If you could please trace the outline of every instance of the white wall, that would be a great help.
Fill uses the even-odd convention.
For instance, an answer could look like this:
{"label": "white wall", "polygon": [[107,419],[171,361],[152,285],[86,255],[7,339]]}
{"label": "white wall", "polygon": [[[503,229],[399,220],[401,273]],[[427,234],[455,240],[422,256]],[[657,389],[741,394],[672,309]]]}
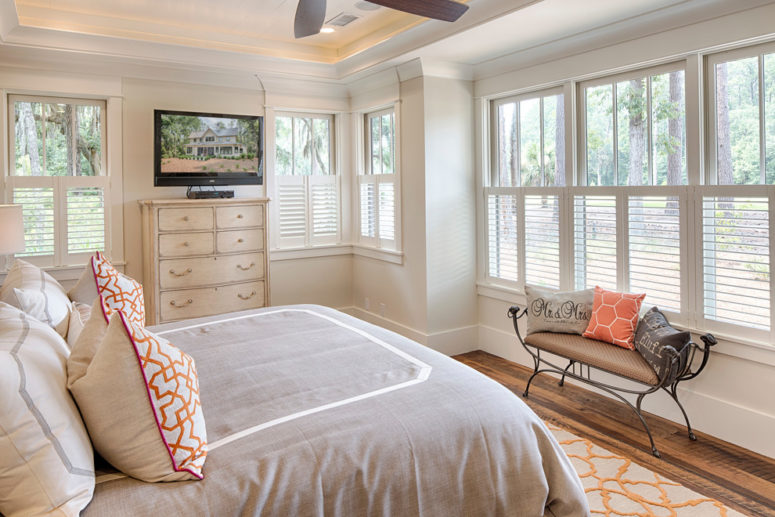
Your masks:
{"label": "white wall", "polygon": [[[775,4],[598,49],[566,57],[521,69],[509,70],[475,82],[476,97],[498,96],[505,93],[558,84],[569,79],[580,79],[639,64],[647,65],[689,58],[690,64],[699,62],[696,52],[710,48],[725,49],[731,43],[743,41],[750,43],[774,37],[772,21],[775,17]],[[695,428],[771,457],[775,457],[775,398],[775,349],[771,347],[757,347],[722,340],[714,349],[708,366],[700,377],[681,385],[680,396]],[[506,317],[506,310],[512,303],[525,303],[522,295],[481,289],[479,299],[479,345],[481,349],[532,367],[532,360],[517,342],[510,321]],[[646,410],[680,423],[684,419],[671,399],[664,393],[648,396],[643,403]],[[480,174],[488,151],[477,136],[477,157]],[[700,175],[700,159],[695,155],[689,157],[690,173]],[[696,139],[694,151],[698,153],[702,140],[701,127],[692,131]],[[483,271],[483,257],[480,257],[480,276]],[[484,231],[480,221],[480,234]]]}

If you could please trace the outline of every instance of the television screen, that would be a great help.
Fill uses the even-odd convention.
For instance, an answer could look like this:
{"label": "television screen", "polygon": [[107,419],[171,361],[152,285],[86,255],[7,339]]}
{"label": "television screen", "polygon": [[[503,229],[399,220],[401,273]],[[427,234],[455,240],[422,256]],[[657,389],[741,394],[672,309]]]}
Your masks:
{"label": "television screen", "polygon": [[228,185],[239,184],[263,184],[263,117],[255,116],[214,114],[160,110],[154,110],[155,132],[155,186]]}

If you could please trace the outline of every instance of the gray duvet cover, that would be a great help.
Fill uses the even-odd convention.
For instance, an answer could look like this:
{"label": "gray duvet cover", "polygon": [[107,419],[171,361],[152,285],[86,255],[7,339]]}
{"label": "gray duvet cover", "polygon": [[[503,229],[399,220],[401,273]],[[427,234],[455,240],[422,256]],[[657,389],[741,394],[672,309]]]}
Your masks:
{"label": "gray duvet cover", "polygon": [[94,497],[83,516],[203,515],[222,516],[253,515],[300,516],[581,516],[589,514],[585,494],[572,465],[542,422],[519,398],[495,382],[449,358],[391,332],[322,306],[300,305],[229,314],[157,326],[152,329],[195,358],[199,376],[201,401],[207,426],[209,450],[202,481],[148,484],[110,472],[99,474]]}

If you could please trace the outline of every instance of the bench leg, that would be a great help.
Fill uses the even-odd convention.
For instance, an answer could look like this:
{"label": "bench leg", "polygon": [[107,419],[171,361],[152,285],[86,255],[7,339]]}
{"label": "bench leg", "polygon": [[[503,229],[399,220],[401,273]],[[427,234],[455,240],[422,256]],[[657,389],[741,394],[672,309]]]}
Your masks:
{"label": "bench leg", "polygon": [[658,458],[661,458],[661,455],[657,449],[652,435],[649,427],[642,415],[641,410],[641,404],[644,397],[647,393],[640,393],[637,398],[636,405],[633,407],[631,403],[622,397],[619,397],[623,400],[634,409],[636,413],[648,435],[650,442],[653,455]]}
{"label": "bench leg", "polygon": [[680,402],[678,398],[677,391],[677,384],[673,384],[670,389],[664,388],[666,392],[668,392],[676,403],[681,411],[684,417],[688,431],[688,436],[692,441],[696,441],[697,439],[696,435],[694,434],[687,414],[684,408]]}
{"label": "bench leg", "polygon": [[575,361],[570,361],[568,365],[566,367],[558,384],[561,388],[564,384],[564,380],[567,373],[570,368],[574,365]]}

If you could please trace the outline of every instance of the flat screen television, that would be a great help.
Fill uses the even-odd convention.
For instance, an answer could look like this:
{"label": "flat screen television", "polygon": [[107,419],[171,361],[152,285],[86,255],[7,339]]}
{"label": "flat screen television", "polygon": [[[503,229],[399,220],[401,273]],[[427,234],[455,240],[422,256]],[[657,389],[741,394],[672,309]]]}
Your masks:
{"label": "flat screen television", "polygon": [[154,110],[154,129],[155,163],[154,186],[212,186],[235,185],[263,185],[263,117],[259,116],[218,114],[164,110]]}

